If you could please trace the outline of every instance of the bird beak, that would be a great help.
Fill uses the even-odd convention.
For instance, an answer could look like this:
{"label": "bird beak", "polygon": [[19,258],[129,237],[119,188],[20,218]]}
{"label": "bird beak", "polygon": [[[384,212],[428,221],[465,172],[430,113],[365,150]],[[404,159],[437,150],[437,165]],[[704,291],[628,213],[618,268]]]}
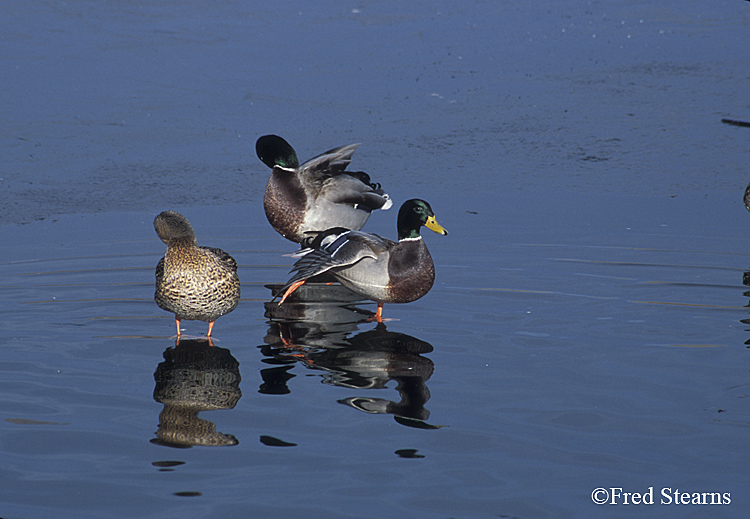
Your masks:
{"label": "bird beak", "polygon": [[426,222],[425,226],[429,229],[438,234],[447,235],[448,231],[441,226],[436,220],[434,216],[429,216]]}

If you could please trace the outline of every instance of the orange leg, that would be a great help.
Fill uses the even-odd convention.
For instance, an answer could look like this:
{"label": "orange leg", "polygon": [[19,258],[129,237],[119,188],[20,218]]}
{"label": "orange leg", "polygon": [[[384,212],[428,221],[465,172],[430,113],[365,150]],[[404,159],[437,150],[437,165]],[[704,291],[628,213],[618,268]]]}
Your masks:
{"label": "orange leg", "polygon": [[375,316],[371,316],[366,320],[369,322],[373,322],[383,323],[382,314],[383,309],[383,305],[382,303],[378,303],[378,304]]}
{"label": "orange leg", "polygon": [[286,291],[283,296],[278,305],[280,306],[287,298],[289,296],[298,288],[306,282],[305,278],[292,284]]}
{"label": "orange leg", "polygon": [[291,331],[289,327],[286,323],[279,323],[279,336],[285,348],[294,348],[293,337]]}
{"label": "orange leg", "polygon": [[175,317],[176,326],[177,332],[177,337],[179,338],[181,334],[181,330],[180,327],[181,321],[179,318]]}
{"label": "orange leg", "polygon": [[207,337],[211,337],[212,330],[214,326],[215,322],[216,321],[210,321],[208,324],[208,328]]}

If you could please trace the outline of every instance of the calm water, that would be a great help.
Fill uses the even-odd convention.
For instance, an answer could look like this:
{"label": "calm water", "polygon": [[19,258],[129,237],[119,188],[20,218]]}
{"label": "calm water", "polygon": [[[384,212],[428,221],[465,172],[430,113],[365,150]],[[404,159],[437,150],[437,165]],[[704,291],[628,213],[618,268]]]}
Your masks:
{"label": "calm water", "polygon": [[[427,4],[330,2],[314,9],[299,1],[271,5],[229,1],[207,7],[190,3],[54,2],[33,6],[11,0],[2,9],[4,79],[0,99],[4,158],[0,179],[0,290],[3,300],[0,370],[0,516],[4,518],[336,517],[744,517],[750,501],[747,440],[750,423],[750,313],[743,276],[750,267],[749,215],[741,203],[750,173],[750,129],[722,124],[722,117],[750,121],[750,3],[543,3],[531,5],[497,2]],[[286,281],[294,247],[273,232],[262,213],[262,194],[269,171],[254,156],[256,136],[273,132],[286,136],[304,159],[337,145],[362,141],[353,163],[381,182],[397,203],[416,196],[429,200],[449,236],[424,233],[439,274],[430,294],[409,305],[386,305],[384,326],[368,322],[375,303],[347,299],[334,287],[311,287],[298,302],[274,308],[267,285]],[[236,311],[216,321],[214,349],[197,340],[174,343],[174,320],[153,303],[154,266],[165,251],[151,224],[156,213],[176,208],[192,221],[201,244],[224,248],[239,261],[244,296]],[[654,493],[656,504],[596,506],[590,497],[596,488]],[[730,505],[661,505],[662,492],[729,493]],[[374,214],[365,230],[394,237],[396,211]],[[205,334],[206,323],[185,322],[188,335]]]}

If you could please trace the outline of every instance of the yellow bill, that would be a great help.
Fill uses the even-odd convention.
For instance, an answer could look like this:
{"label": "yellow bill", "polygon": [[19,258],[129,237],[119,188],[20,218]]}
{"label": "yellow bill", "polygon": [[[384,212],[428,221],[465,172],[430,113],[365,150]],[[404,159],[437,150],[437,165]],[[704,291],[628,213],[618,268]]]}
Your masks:
{"label": "yellow bill", "polygon": [[441,226],[436,220],[434,216],[430,216],[425,223],[426,227],[436,233],[443,235],[447,235],[448,231]]}

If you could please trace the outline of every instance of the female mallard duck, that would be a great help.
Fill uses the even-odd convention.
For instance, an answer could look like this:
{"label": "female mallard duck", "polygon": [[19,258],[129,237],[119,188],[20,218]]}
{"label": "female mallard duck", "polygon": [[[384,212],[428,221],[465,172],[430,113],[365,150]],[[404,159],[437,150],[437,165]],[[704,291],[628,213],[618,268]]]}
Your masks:
{"label": "female mallard duck", "polygon": [[159,262],[156,268],[156,289],[154,298],[159,307],[175,314],[177,336],[181,336],[180,323],[182,319],[207,321],[209,326],[207,336],[210,337],[216,319],[234,310],[238,304],[240,297],[240,287],[236,261],[222,249],[198,246],[195,234],[188,220],[182,215],[174,211],[166,211],[158,215],[154,221],[154,227],[158,236],[167,246],[166,254]]}
{"label": "female mallard duck", "polygon": [[398,243],[373,234],[343,229],[331,229],[321,234],[311,243],[310,248],[304,249],[294,256],[300,257],[291,271],[296,273],[282,289],[283,295],[279,305],[307,279],[328,271],[343,285],[369,299],[376,301],[378,305],[375,320],[382,321],[383,303],[406,303],[419,299],[430,290],[434,282],[435,273],[432,259],[419,231],[422,225],[439,234],[448,235],[447,231],[439,225],[429,204],[423,200],[413,199],[405,202],[400,208],[397,221]]}
{"label": "female mallard duck", "polygon": [[259,138],[256,144],[256,152],[261,161],[273,170],[267,185],[264,198],[265,213],[273,228],[286,238],[297,243],[317,232],[336,227],[358,230],[362,228],[374,209],[389,209],[393,202],[378,184],[372,184],[367,173],[345,171],[359,143],[332,149],[300,165],[295,150],[282,138],[275,135],[267,135]]}

